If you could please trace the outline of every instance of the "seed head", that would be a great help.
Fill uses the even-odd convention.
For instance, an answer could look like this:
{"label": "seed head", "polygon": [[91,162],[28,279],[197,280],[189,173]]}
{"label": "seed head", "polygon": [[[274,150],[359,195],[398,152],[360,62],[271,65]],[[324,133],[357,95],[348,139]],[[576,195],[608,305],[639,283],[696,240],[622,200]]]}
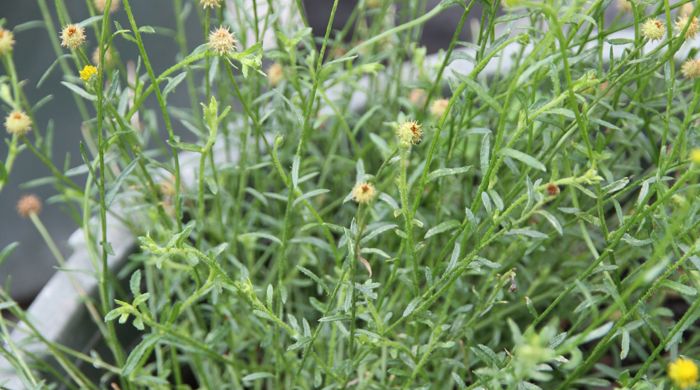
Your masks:
{"label": "seed head", "polygon": [[694,79],[700,77],[700,60],[696,59],[689,59],[682,64],[681,68],[681,72],[683,76],[689,79]]}
{"label": "seed head", "polygon": [[267,70],[268,81],[270,86],[274,87],[278,85],[282,80],[284,78],[283,67],[281,64],[276,62],[269,66]]}
{"label": "seed head", "polygon": [[632,5],[630,1],[628,0],[617,0],[617,8],[624,12],[630,12],[632,9]]}
{"label": "seed head", "polygon": [[693,164],[698,165],[700,165],[700,147],[695,147],[697,148],[692,149],[690,153],[690,160]]}
{"label": "seed head", "polygon": [[675,23],[675,26],[679,33],[683,31],[688,24],[688,27],[685,34],[685,38],[688,39],[694,38],[698,32],[699,26],[698,17],[693,17],[691,21],[688,16],[679,16]]}
{"label": "seed head", "polygon": [[381,5],[381,0],[367,0],[366,3],[367,7],[370,8],[379,8]]}
{"label": "seed head", "polygon": [[227,27],[222,26],[217,29],[210,32],[208,44],[210,49],[217,53],[219,55],[225,55],[232,52],[236,49],[237,45],[237,41],[234,36]]}
{"label": "seed head", "polygon": [[15,42],[13,33],[11,31],[0,28],[0,57],[12,51]]}
{"label": "seed head", "polygon": [[659,40],[663,38],[666,32],[665,24],[658,19],[654,18],[650,18],[643,23],[641,27],[642,35],[646,38],[650,40]]}
{"label": "seed head", "polygon": [[42,208],[42,202],[36,195],[30,194],[21,197],[16,206],[18,214],[22,217],[26,218],[34,214],[39,214]]}
{"label": "seed head", "polygon": [[221,5],[221,0],[200,0],[200,4],[204,9],[209,8],[219,8]]}
{"label": "seed head", "polygon": [[437,118],[441,118],[444,114],[449,104],[449,100],[447,99],[437,99],[431,104],[430,111],[433,116]]}
{"label": "seed head", "polygon": [[61,45],[71,49],[75,49],[81,46],[85,41],[86,37],[84,28],[75,24],[71,24],[64,27],[61,33],[61,38],[62,40]]}
{"label": "seed head", "polygon": [[409,97],[409,101],[415,106],[421,106],[426,103],[425,102],[427,98],[425,90],[420,88],[415,88],[410,91]]}
{"label": "seed head", "polygon": [[17,134],[19,136],[27,134],[31,128],[32,122],[28,115],[21,111],[16,111],[11,112],[6,118],[5,121],[5,125],[7,132],[13,135]]}
{"label": "seed head", "polygon": [[[94,0],[94,4],[96,8],[100,13],[104,13],[106,7],[107,1],[108,0]],[[111,2],[110,9],[110,13],[114,12],[119,8],[120,4],[120,0],[112,0]]]}
{"label": "seed head", "polygon": [[356,184],[352,191],[352,199],[356,202],[360,204],[366,204],[372,201],[376,195],[376,189],[371,183],[367,182],[363,182]]}
{"label": "seed head", "polygon": [[560,192],[560,188],[554,183],[548,183],[546,187],[547,194],[552,197],[558,196]]}
{"label": "seed head", "polygon": [[397,136],[401,145],[405,147],[409,147],[412,145],[416,145],[420,143],[422,139],[422,126],[418,122],[414,121],[405,121],[399,125],[396,131]]}
{"label": "seed head", "polygon": [[682,389],[686,389],[697,384],[698,378],[698,367],[692,360],[681,357],[668,364],[668,376],[675,384],[677,386]]}
{"label": "seed head", "polygon": [[85,82],[87,82],[93,78],[97,73],[97,69],[95,66],[91,65],[85,65],[83,69],[79,72],[80,78]]}

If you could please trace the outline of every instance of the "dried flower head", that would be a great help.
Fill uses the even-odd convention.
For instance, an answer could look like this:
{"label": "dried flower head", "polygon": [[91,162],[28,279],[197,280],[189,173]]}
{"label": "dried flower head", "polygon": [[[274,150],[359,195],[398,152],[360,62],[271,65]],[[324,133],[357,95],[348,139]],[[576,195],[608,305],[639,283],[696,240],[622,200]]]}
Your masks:
{"label": "dried flower head", "polygon": [[431,104],[430,111],[433,116],[437,118],[441,118],[444,114],[447,109],[449,104],[449,100],[447,99],[437,99]]}
{"label": "dried flower head", "polygon": [[420,88],[415,88],[410,91],[409,97],[409,101],[415,106],[420,106],[424,105],[427,98],[427,95],[425,90]]}
{"label": "dried flower head", "polygon": [[352,191],[352,199],[356,202],[360,204],[366,204],[372,201],[376,195],[376,189],[371,183],[367,182],[363,182],[356,184]]}
{"label": "dried flower head", "polygon": [[685,38],[688,39],[693,38],[697,35],[699,27],[698,17],[693,17],[691,21],[688,16],[681,16],[675,21],[675,26],[678,32],[680,33],[688,26],[685,34]]}
{"label": "dried flower head", "polygon": [[618,9],[624,12],[630,12],[632,9],[632,5],[630,1],[628,0],[617,0],[617,5]]}
{"label": "dried flower head", "polygon": [[368,8],[379,8],[381,5],[381,0],[366,0],[366,4]]}
{"label": "dried flower head", "polygon": [[405,147],[409,147],[420,143],[422,139],[422,126],[418,122],[414,121],[405,121],[398,126],[396,132],[398,138],[401,145]]}
{"label": "dried flower head", "polygon": [[700,60],[696,59],[689,59],[682,64],[681,68],[681,72],[683,76],[689,79],[692,79],[700,77]]}
{"label": "dried flower head", "polygon": [[347,51],[344,47],[338,46],[337,46],[332,49],[331,54],[332,58],[337,59],[343,57],[347,52]]}
{"label": "dried flower head", "polygon": [[284,78],[283,67],[281,64],[276,62],[268,67],[267,72],[268,79],[270,86],[274,87],[278,85],[282,80]]}
{"label": "dried flower head", "polygon": [[[107,4],[107,0],[94,0],[94,4],[96,8],[100,13],[104,13]],[[119,9],[120,4],[120,0],[112,0],[110,6],[110,13],[112,13]]]}
{"label": "dried flower head", "polygon": [[64,27],[61,33],[61,45],[71,49],[75,49],[81,46],[85,41],[86,37],[84,28],[75,24],[71,24]]}
{"label": "dried flower head", "polygon": [[4,55],[12,51],[15,42],[13,33],[11,31],[0,28],[0,56]]}
{"label": "dried flower head", "polygon": [[659,40],[663,38],[666,32],[665,24],[658,19],[654,18],[650,18],[643,23],[641,27],[642,35],[646,38],[650,40]]}
{"label": "dried flower head", "polygon": [[[105,64],[106,68],[111,68],[114,64],[114,56],[112,47],[111,46],[105,50],[104,56]],[[95,65],[100,66],[100,53],[99,48],[95,48],[91,57],[92,61]]]}
{"label": "dried flower head", "polygon": [[223,26],[211,32],[210,31],[208,44],[211,50],[215,52],[219,55],[224,55],[232,52],[236,49],[237,45],[237,41],[234,36],[229,30],[228,27],[223,27]]}
{"label": "dried flower head", "polygon": [[698,381],[698,367],[692,360],[681,357],[668,364],[668,375],[675,385],[682,389],[685,389],[696,385]]}
{"label": "dried flower head", "polygon": [[94,77],[97,73],[97,69],[95,66],[91,65],[85,65],[84,67],[79,73],[80,78],[85,82],[87,82]]}
{"label": "dried flower head", "polygon": [[204,9],[209,8],[219,8],[221,5],[221,0],[200,0],[200,4]]}
{"label": "dried flower head", "polygon": [[16,206],[18,214],[22,217],[26,218],[34,214],[39,214],[42,208],[42,202],[36,195],[30,194],[21,197]]}
{"label": "dried flower head", "polygon": [[560,188],[554,183],[548,183],[546,187],[546,191],[548,196],[554,197],[559,195],[560,191]]}
{"label": "dried flower head", "polygon": [[16,134],[21,136],[29,132],[31,128],[32,122],[28,115],[21,111],[16,111],[11,112],[6,118],[5,121],[5,125],[7,132],[14,135]]}
{"label": "dried flower head", "polygon": [[700,149],[699,147],[695,147],[697,148],[692,149],[690,153],[690,160],[693,164],[700,165]]}

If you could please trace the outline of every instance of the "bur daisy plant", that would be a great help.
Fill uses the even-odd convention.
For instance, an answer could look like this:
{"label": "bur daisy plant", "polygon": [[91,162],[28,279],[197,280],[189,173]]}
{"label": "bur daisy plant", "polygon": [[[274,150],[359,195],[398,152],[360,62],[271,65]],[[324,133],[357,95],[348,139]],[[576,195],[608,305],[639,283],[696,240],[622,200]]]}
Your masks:
{"label": "bur daisy plant", "polygon": [[61,39],[61,46],[71,49],[76,49],[83,45],[86,40],[85,31],[84,27],[74,24],[70,24],[63,28],[60,35]]}
{"label": "bur daisy plant", "polygon": [[25,135],[30,131],[32,123],[30,118],[25,112],[16,110],[18,111],[13,111],[9,114],[7,116],[5,120],[5,127],[8,133],[14,135]]}
{"label": "bur daisy plant", "polygon": [[224,55],[229,54],[236,50],[237,46],[237,41],[234,36],[230,31],[228,27],[221,26],[216,29],[210,32],[208,40],[208,44],[210,49],[219,55]]}
{"label": "bur daisy plant", "polygon": [[684,77],[690,79],[694,79],[700,77],[700,60],[696,59],[689,59],[683,63],[681,67],[681,72]]}
{"label": "bur daisy plant", "polygon": [[645,21],[641,26],[641,31],[643,36],[647,39],[652,41],[659,40],[663,39],[666,33],[666,28],[664,23],[660,20],[656,18],[650,18]]}
{"label": "bur daisy plant", "polygon": [[14,34],[10,31],[0,28],[0,57],[11,52],[15,42],[14,38]]}
{"label": "bur daisy plant", "polygon": [[356,202],[360,204],[366,204],[371,202],[375,198],[376,194],[376,190],[373,184],[366,182],[362,182],[356,184],[352,191],[352,199]]}
{"label": "bur daisy plant", "polygon": [[18,214],[23,217],[27,218],[31,215],[39,214],[42,208],[42,204],[40,199],[34,194],[29,194],[21,197],[16,206]]}
{"label": "bur daisy plant", "polygon": [[408,147],[419,144],[422,140],[423,134],[422,125],[416,121],[412,120],[408,120],[399,124],[396,129],[396,134],[398,138],[400,145],[404,147]]}
{"label": "bur daisy plant", "polygon": [[[474,389],[690,389],[698,387],[700,291],[700,89],[696,42],[698,12],[688,0],[575,1],[273,0],[37,1],[36,14],[21,20],[0,19],[0,102],[5,128],[0,156],[0,196],[17,223],[2,232],[35,229],[42,241],[0,239],[0,387],[12,389]],[[55,279],[31,303],[14,296],[4,261],[26,264],[32,270],[55,260]],[[53,115],[51,96],[68,96],[72,108]],[[29,32],[46,35],[47,46],[35,45]],[[41,218],[61,215],[61,230]],[[15,247],[37,254],[27,259]],[[62,285],[59,295],[47,288]],[[68,244],[65,230],[75,230]]]}

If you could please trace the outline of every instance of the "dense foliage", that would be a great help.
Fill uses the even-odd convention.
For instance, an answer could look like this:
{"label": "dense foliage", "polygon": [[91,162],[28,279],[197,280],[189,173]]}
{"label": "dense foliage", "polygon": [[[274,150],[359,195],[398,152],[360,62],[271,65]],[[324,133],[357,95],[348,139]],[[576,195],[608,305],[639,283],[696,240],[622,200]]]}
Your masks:
{"label": "dense foliage", "polygon": [[[698,255],[698,117],[700,62],[694,62],[699,10],[680,2],[643,0],[444,1],[431,8],[426,1],[360,1],[345,24],[333,23],[339,0],[334,0],[327,30],[311,32],[300,1],[173,0],[178,30],[159,39],[176,39],[181,48],[170,69],[152,69],[142,36],[160,31],[140,24],[126,0],[110,14],[109,1],[86,2],[91,13],[104,12],[77,25],[89,35],[86,44],[74,30],[54,35],[56,22],[44,0],[38,0],[65,79],[84,118],[83,164],[66,172],[42,157],[56,175],[51,181],[76,223],[85,230],[95,262],[99,293],[86,303],[109,351],[101,354],[68,350],[44,339],[57,370],[41,364],[40,357],[11,342],[0,347],[27,388],[64,382],[69,388],[235,388],[435,388],[530,389],[691,387],[697,380],[700,262]],[[45,123],[33,123],[30,131],[13,131],[8,138],[11,150],[0,172],[0,186],[8,182],[15,153],[50,154]],[[463,15],[445,49],[431,56],[418,44],[425,22],[446,11]],[[109,218],[121,219],[138,239],[138,247],[116,276],[106,268],[110,250]],[[33,115],[10,50],[4,53],[3,106]],[[112,46],[119,40],[138,47],[139,58],[122,58]],[[198,17],[205,35],[185,37],[184,21]],[[0,309],[31,322],[3,291]],[[186,93],[192,105],[178,108],[167,102],[173,93]],[[62,0],[55,0],[59,25],[70,25]],[[118,339],[118,330],[134,325],[137,339]],[[0,337],[7,341],[14,322],[3,320]],[[97,366],[100,377],[87,377],[80,364]],[[24,211],[41,228],[38,211]],[[472,38],[466,43],[458,37],[469,28]]]}

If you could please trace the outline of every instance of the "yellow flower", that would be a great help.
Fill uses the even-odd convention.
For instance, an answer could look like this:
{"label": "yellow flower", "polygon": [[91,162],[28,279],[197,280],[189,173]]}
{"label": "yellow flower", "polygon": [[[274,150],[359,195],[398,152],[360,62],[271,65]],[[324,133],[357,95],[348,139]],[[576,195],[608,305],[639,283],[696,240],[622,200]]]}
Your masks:
{"label": "yellow flower", "polygon": [[233,35],[227,27],[220,27],[215,30],[210,32],[208,44],[210,49],[217,53],[219,55],[224,55],[229,53],[235,50],[237,46],[237,41]]}
{"label": "yellow flower", "polygon": [[397,136],[401,145],[405,147],[409,147],[420,143],[422,139],[422,126],[418,122],[414,121],[405,121],[399,125],[396,131]]}
{"label": "yellow flower", "polygon": [[652,18],[647,20],[643,23],[641,27],[642,35],[646,38],[650,40],[659,40],[663,38],[666,32],[665,24],[658,19]]}
{"label": "yellow flower", "polygon": [[61,33],[61,38],[62,40],[61,45],[71,49],[75,49],[81,46],[85,41],[85,29],[80,26],[75,24],[71,24],[64,27]]}
{"label": "yellow flower", "polygon": [[5,121],[5,125],[7,132],[11,134],[24,135],[30,131],[32,122],[30,118],[24,112],[20,111],[13,111],[7,116]]}
{"label": "yellow flower", "polygon": [[692,149],[690,153],[690,161],[695,164],[698,165],[700,165],[700,147],[695,147],[697,148]]}
{"label": "yellow flower", "polygon": [[376,195],[376,189],[371,183],[367,182],[363,182],[356,184],[352,191],[352,199],[356,202],[360,204],[366,204],[372,201]]}
{"label": "yellow flower", "polygon": [[89,81],[89,80],[97,74],[97,69],[95,66],[91,65],[85,65],[83,69],[79,72],[80,78],[85,82]]}
{"label": "yellow flower", "polygon": [[10,52],[13,47],[15,42],[13,33],[11,31],[0,28],[0,56]]}
{"label": "yellow flower", "polygon": [[675,385],[682,389],[688,388],[697,384],[698,378],[698,367],[692,360],[681,357],[668,364],[668,375]]}
{"label": "yellow flower", "polygon": [[689,79],[692,79],[700,77],[700,60],[696,59],[689,59],[682,64],[681,68],[681,72],[683,76]]}
{"label": "yellow flower", "polygon": [[686,25],[688,25],[688,29],[686,31],[685,38],[694,38],[698,32],[699,26],[698,17],[693,17],[691,21],[688,16],[680,16],[675,23],[675,26],[679,33],[685,29]]}

